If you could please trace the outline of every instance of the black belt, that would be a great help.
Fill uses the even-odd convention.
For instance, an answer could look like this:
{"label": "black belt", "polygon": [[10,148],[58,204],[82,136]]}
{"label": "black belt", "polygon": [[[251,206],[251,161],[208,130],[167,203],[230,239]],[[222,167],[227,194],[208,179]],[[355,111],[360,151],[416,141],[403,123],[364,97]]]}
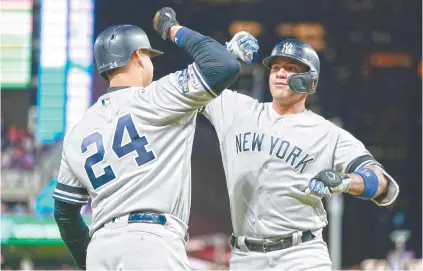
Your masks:
{"label": "black belt", "polygon": [[[278,237],[262,239],[253,239],[245,238],[244,242],[249,251],[262,252],[269,252],[288,248],[293,246],[294,242],[293,239],[293,235],[286,237]],[[302,236],[301,238],[302,242],[305,242],[313,240],[315,236],[313,235],[311,231],[302,232]],[[232,235],[230,242],[231,246],[236,248],[241,249],[238,244],[238,237]]]}
{"label": "black belt", "polygon": [[[141,223],[156,224],[165,225],[167,221],[165,215],[159,213],[144,211],[134,211],[129,214],[128,219],[128,224],[133,223]],[[118,218],[116,217],[115,217],[111,219],[112,223]],[[104,224],[97,228],[100,229],[104,227]]]}

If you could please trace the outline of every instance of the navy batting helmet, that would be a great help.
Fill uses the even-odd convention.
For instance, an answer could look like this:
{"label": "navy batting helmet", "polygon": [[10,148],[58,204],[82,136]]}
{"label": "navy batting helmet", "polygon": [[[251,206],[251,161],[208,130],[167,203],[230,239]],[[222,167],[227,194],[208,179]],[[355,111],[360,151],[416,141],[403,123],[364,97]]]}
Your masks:
{"label": "navy batting helmet", "polygon": [[267,57],[263,60],[263,64],[270,69],[272,64],[277,57],[283,56],[297,60],[307,65],[309,69],[307,72],[294,74],[288,77],[288,85],[293,91],[302,94],[313,94],[316,90],[318,82],[320,69],[320,61],[318,56],[314,49],[309,45],[301,41],[294,39],[286,39],[277,44],[273,49],[271,55]]}
{"label": "navy batting helmet", "polygon": [[126,65],[134,51],[140,49],[144,49],[150,52],[151,57],[162,55],[163,52],[153,49],[145,32],[139,27],[132,25],[115,25],[106,29],[99,34],[94,45],[94,52],[97,68],[100,75],[107,80],[106,72]]}

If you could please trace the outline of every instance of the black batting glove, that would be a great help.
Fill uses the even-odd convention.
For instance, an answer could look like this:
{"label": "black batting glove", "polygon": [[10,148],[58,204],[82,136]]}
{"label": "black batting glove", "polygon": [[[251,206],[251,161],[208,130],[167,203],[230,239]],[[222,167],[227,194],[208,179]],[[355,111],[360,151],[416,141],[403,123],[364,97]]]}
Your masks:
{"label": "black batting glove", "polygon": [[169,37],[169,31],[172,26],[179,25],[178,21],[176,19],[176,14],[174,10],[172,8],[168,7],[164,7],[159,10],[155,15],[153,21],[153,26],[155,30],[159,33],[164,40],[168,39]]}
{"label": "black batting glove", "polygon": [[327,169],[321,171],[314,177],[309,181],[308,187],[305,192],[308,195],[314,195],[320,197],[328,197],[332,195],[332,193],[338,193],[347,192],[351,183],[351,179],[346,175],[335,171],[331,169]]}

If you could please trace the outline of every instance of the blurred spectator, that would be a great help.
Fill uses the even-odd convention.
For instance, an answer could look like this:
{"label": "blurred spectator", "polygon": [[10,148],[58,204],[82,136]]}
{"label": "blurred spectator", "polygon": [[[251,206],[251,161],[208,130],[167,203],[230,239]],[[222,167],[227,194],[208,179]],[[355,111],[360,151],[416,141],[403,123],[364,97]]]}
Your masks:
{"label": "blurred spectator", "polygon": [[30,214],[30,211],[26,203],[16,202],[8,202],[2,201],[1,204],[1,210],[2,214],[6,214],[11,215],[11,214],[16,215],[26,215]]}
{"label": "blurred spectator", "polygon": [[2,169],[24,169],[29,170],[33,169],[39,159],[45,151],[49,150],[51,146],[43,144],[37,144],[34,136],[30,131],[19,129],[13,126],[9,127],[5,127],[2,122],[1,127],[1,165]]}
{"label": "blurred spectator", "polygon": [[8,213],[9,211],[9,207],[8,203],[2,201],[1,204],[1,213]]}

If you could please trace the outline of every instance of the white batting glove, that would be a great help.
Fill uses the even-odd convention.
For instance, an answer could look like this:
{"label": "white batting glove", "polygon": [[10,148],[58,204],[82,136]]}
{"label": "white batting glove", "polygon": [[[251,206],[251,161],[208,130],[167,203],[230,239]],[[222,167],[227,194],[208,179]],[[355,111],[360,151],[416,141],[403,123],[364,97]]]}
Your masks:
{"label": "white batting glove", "polygon": [[258,55],[259,47],[257,39],[249,33],[245,31],[240,31],[234,35],[234,36],[230,41],[225,44],[227,49],[234,57],[239,59],[248,64],[250,64],[257,59]]}
{"label": "white batting glove", "polygon": [[318,173],[315,177],[311,179],[305,192],[308,195],[313,195],[319,197],[328,197],[332,195],[332,193],[340,193],[347,192],[349,188],[351,183],[351,179],[346,176],[348,175],[341,174],[331,169],[326,169],[328,170],[323,170]]}

